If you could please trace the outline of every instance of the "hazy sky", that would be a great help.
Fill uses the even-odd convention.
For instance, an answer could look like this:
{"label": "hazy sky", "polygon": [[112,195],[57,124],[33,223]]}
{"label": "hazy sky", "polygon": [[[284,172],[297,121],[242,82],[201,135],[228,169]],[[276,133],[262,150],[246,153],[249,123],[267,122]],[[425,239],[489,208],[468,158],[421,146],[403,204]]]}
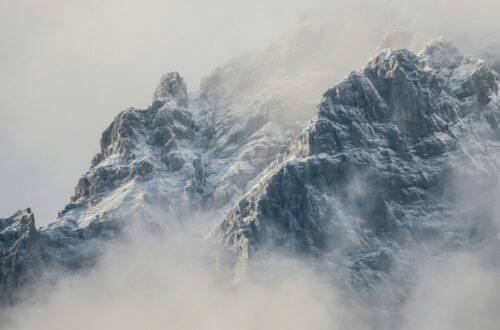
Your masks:
{"label": "hazy sky", "polygon": [[[98,150],[100,135],[118,112],[130,106],[147,107],[161,74],[168,71],[181,71],[191,89],[196,89],[201,76],[236,55],[264,47],[274,40],[278,40],[306,17],[318,14],[328,25],[326,31],[346,49],[344,53],[358,59],[360,51],[366,51],[366,41],[350,35],[360,36],[362,32],[393,25],[404,25],[431,35],[441,35],[465,42],[483,42],[487,34],[498,43],[498,34],[489,33],[499,27],[500,6],[498,0],[398,0],[251,0],[78,0],[0,0],[0,217],[9,216],[19,208],[32,207],[39,225],[55,220],[57,212],[68,202],[78,178],[88,169],[91,158]],[[342,65],[350,67],[349,56]],[[336,65],[333,59],[327,65]]]}
{"label": "hazy sky", "polygon": [[91,158],[98,150],[100,134],[118,112],[129,106],[147,106],[161,74],[167,71],[180,71],[190,86],[197,86],[201,76],[228,59],[243,52],[262,47],[286,32],[309,6],[316,7],[326,1],[280,0],[276,1],[218,0],[207,1],[185,0],[0,0],[0,217],[9,216],[18,209],[32,206],[39,225],[55,220],[57,212],[68,202],[78,178],[88,169]]}

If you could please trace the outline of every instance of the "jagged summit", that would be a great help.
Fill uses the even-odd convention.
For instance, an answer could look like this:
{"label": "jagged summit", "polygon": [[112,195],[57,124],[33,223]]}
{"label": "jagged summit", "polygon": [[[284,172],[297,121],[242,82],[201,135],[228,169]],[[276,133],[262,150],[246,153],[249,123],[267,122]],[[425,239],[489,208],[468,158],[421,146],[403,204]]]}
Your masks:
{"label": "jagged summit", "polygon": [[0,219],[0,289],[2,294],[0,296],[0,303],[7,303],[14,302],[26,284],[40,276],[41,266],[41,257],[39,247],[39,240],[38,233],[36,229],[34,216],[30,208],[18,211],[9,218]]}
{"label": "jagged summit", "polygon": [[[483,61],[461,55],[449,41],[439,39],[428,46],[418,55],[406,49],[384,49],[376,56],[360,71],[352,73],[348,78],[326,93],[324,97],[339,105],[364,109],[363,114],[369,121],[388,122],[395,122],[401,131],[416,138],[423,136],[432,131],[442,131],[444,124],[452,123],[469,111],[480,109],[487,104],[498,91],[498,86],[495,74],[487,67]],[[319,110],[329,111],[324,107]]]}
{"label": "jagged summit", "polygon": [[183,79],[178,72],[170,72],[165,74],[161,77],[160,82],[154,93],[153,102],[163,103],[174,102],[179,106],[186,108],[188,105],[188,92],[187,87]]}
{"label": "jagged summit", "polygon": [[26,209],[17,211],[15,214],[8,218],[2,219],[1,228],[2,232],[7,232],[11,231],[13,232],[19,227],[23,227],[30,228],[29,232],[35,230],[34,223],[34,216],[30,208]]}
{"label": "jagged summit", "polygon": [[[408,251],[413,241],[426,236],[441,238],[442,246],[466,243],[464,238],[481,232],[473,221],[461,227],[447,219],[462,218],[461,209],[453,210],[460,198],[450,193],[450,177],[466,178],[480,186],[492,181],[499,168],[493,158],[500,151],[499,136],[498,78],[482,61],[462,55],[447,42],[437,41],[418,54],[402,49],[382,50],[360,70],[353,73],[325,93],[313,119],[309,124],[299,119],[310,111],[303,99],[297,100],[298,81],[285,75],[276,82],[249,79],[253,66],[232,63],[205,78],[198,98],[190,97],[182,77],[176,72],[164,75],[154,94],[153,106],[143,109],[129,109],[119,114],[102,134],[100,150],[76,186],[74,196],[52,224],[36,231],[34,225],[14,226],[16,218],[30,219],[29,212],[0,221],[7,228],[15,228],[15,234],[0,237],[1,250],[15,258],[2,260],[2,270],[11,275],[11,260],[22,266],[15,278],[28,278],[40,264],[43,270],[76,271],[93,266],[108,240],[119,236],[130,223],[139,222],[157,230],[189,218],[194,211],[209,212],[214,223],[207,224],[207,232],[221,223],[225,247],[245,262],[268,244],[322,258],[332,253],[341,259],[331,261],[357,284],[369,284],[386,276],[396,267],[399,251]],[[283,120],[291,105],[305,107],[293,120]],[[482,167],[471,161],[475,156],[481,159]],[[484,216],[477,211],[470,218],[479,219]],[[22,240],[16,238],[36,236],[36,240]],[[3,290],[17,290],[12,286],[2,286]]]}
{"label": "jagged summit", "polygon": [[487,104],[491,100],[491,96],[498,93],[497,75],[483,60],[479,60],[470,56],[462,55],[450,42],[442,38],[433,42],[423,49],[419,55],[425,70],[430,71],[435,70],[439,70],[442,76],[449,81],[448,86],[451,92],[460,99],[465,99],[472,95],[476,95],[475,101],[479,102],[479,106]]}
{"label": "jagged summit", "polygon": [[[479,194],[489,191],[488,187],[498,180],[499,166],[495,159],[500,153],[499,129],[500,107],[497,100],[498,80],[482,61],[460,55],[447,43],[438,40],[419,54],[403,49],[384,49],[362,69],[351,74],[336,86],[326,92],[313,121],[295,141],[284,156],[283,162],[270,171],[248,194],[241,199],[222,224],[227,247],[239,257],[241,265],[260,251],[274,248],[326,258],[348,277],[347,283],[364,287],[393,275],[401,280],[414,271],[406,268],[393,273],[398,267],[401,254],[409,261],[420,240],[425,239],[438,246],[437,251],[453,246],[467,245],[469,241],[488,234],[486,228],[493,220],[488,210],[477,205],[468,205],[457,183],[468,182],[468,188]],[[450,51],[456,59],[443,63],[442,55]]]}
{"label": "jagged summit", "polygon": [[[459,65],[464,63],[467,59],[453,44],[450,40],[444,38],[440,38],[433,41],[424,47],[424,48],[419,54],[423,59],[423,60],[430,68],[437,69],[456,69]],[[469,61],[478,63],[483,62],[476,59],[470,58],[469,57]]]}

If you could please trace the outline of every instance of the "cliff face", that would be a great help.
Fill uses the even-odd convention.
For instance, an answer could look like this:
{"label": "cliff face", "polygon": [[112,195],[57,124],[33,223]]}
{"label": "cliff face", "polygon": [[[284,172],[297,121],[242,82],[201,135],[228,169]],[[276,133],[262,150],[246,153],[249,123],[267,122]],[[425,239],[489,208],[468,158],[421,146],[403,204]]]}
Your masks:
{"label": "cliff face", "polygon": [[[266,175],[251,192],[241,199],[222,224],[226,246],[238,256],[243,265],[252,255],[275,248],[286,251],[325,258],[341,269],[355,287],[370,285],[388,277],[394,268],[400,270],[394,276],[403,277],[411,272],[412,254],[422,245],[433,244],[438,251],[470,244],[489,234],[494,213],[487,205],[498,179],[500,147],[498,122],[500,114],[497,76],[481,61],[463,56],[446,41],[437,41],[428,46],[418,56],[406,50],[391,49],[382,51],[361,70],[353,73],[339,84],[326,92],[313,121],[298,137],[283,156],[283,161]],[[404,262],[398,262],[404,254]]]}
{"label": "cliff face", "polygon": [[40,253],[39,236],[35,226],[34,216],[30,209],[19,211],[8,218],[0,219],[0,291],[3,293],[0,296],[0,303],[11,303],[15,301],[23,288],[33,280],[41,275],[42,262]]}
{"label": "cliff face", "polygon": [[[300,122],[283,120],[275,114],[285,111],[285,105],[278,100],[287,99],[292,91],[284,90],[277,85],[261,87],[258,81],[231,84],[242,76],[244,62],[220,67],[203,79],[201,90],[195,95],[190,95],[182,77],[176,72],[164,74],[154,93],[152,104],[146,109],[128,109],[120,113],[102,134],[99,153],[92,159],[90,168],[79,180],[69,203],[59,213],[57,220],[35,232],[38,237],[38,251],[43,264],[41,275],[21,269],[15,277],[37,278],[52,278],[60,273],[87,270],[95,263],[109,240],[118,238],[129,225],[139,223],[153,230],[164,230],[171,226],[181,225],[199,211],[210,213],[213,221],[205,226],[209,232],[234,203],[265,170],[289,144],[300,126]],[[2,239],[2,251],[8,251],[14,243]],[[247,90],[238,90],[242,83],[252,87]],[[5,261],[5,269],[12,267]]]}

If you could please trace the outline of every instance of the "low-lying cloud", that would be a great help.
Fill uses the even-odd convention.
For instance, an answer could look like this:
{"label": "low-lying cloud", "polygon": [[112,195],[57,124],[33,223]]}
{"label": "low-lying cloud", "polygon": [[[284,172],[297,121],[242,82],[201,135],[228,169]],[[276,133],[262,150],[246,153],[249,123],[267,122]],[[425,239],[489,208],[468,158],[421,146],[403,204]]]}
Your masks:
{"label": "low-lying cloud", "polygon": [[477,250],[423,258],[409,296],[398,302],[385,300],[383,287],[379,288],[379,303],[374,305],[362,300],[360,292],[347,292],[329,271],[325,271],[320,261],[302,260],[298,257],[282,257],[267,251],[267,257],[252,261],[246,274],[237,278],[218,256],[221,248],[215,240],[203,239],[192,230],[176,231],[159,235],[136,229],[126,237],[110,245],[96,267],[84,275],[66,275],[56,283],[38,288],[29,301],[5,311],[2,318],[2,329],[12,330],[45,329],[55,330],[71,328],[77,330],[102,329],[161,329],[184,330],[202,329],[206,330],[255,329],[349,329],[364,330],[379,329],[388,330],[393,329],[416,330],[496,329],[500,319],[497,312],[500,302],[498,273],[500,264],[498,258],[491,258],[493,250],[491,244]]}
{"label": "low-lying cloud", "polygon": [[216,248],[207,241],[199,240],[182,233],[160,237],[156,235],[135,233],[129,241],[113,245],[95,268],[87,276],[69,276],[54,286],[43,288],[30,303],[17,307],[8,313],[10,322],[6,329],[65,329],[69,327],[76,330],[99,329],[297,329],[330,329],[335,322],[335,311],[329,308],[334,305],[327,282],[310,270],[300,266],[299,261],[281,260],[278,267],[269,266],[262,269],[258,277],[241,279],[238,283],[231,284],[229,274],[217,267]]}

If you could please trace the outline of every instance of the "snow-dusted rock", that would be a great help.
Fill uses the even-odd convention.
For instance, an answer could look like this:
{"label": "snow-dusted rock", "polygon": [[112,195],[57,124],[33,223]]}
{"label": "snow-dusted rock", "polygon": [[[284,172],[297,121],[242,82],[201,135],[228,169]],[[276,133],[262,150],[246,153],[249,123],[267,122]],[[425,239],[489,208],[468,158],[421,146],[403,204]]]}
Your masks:
{"label": "snow-dusted rock", "polygon": [[[343,272],[355,286],[372,284],[386,277],[395,268],[402,266],[396,262],[403,254],[410,265],[413,248],[424,242],[438,245],[437,251],[470,243],[490,233],[485,228],[492,222],[492,211],[485,206],[498,179],[500,147],[498,122],[500,115],[497,76],[481,61],[463,56],[446,41],[437,40],[417,55],[405,49],[384,49],[362,69],[351,74],[336,86],[326,92],[314,119],[283,156],[283,162],[271,170],[237,205],[222,224],[226,246],[237,255],[242,265],[256,253],[277,249],[325,258]],[[411,271],[400,269],[396,276],[403,277]],[[469,200],[483,200],[485,205],[474,205]],[[475,198],[468,198],[467,193],[473,193]]]}
{"label": "snow-dusted rock", "polygon": [[[483,62],[461,55],[446,41],[437,41],[418,55],[405,50],[384,50],[360,70],[326,93],[314,119],[309,125],[304,121],[312,115],[310,87],[322,85],[329,77],[318,71],[309,75],[291,70],[298,60],[271,49],[256,57],[241,57],[216,70],[203,79],[199,93],[192,96],[179,73],[169,73],[163,76],[154,94],[152,105],[144,110],[131,108],[119,114],[102,135],[100,152],[93,158],[90,168],[79,181],[69,203],[60,213],[56,221],[38,230],[16,226],[17,236],[37,237],[18,244],[8,236],[0,236],[1,252],[17,258],[2,258],[2,290],[13,293],[17,288],[12,281],[41,270],[42,278],[62,272],[88,269],[93,265],[109,240],[118,237],[129,224],[139,222],[151,228],[164,228],[190,218],[193,212],[201,210],[213,214],[213,224],[207,224],[207,232],[221,222],[226,246],[244,261],[267,245],[318,256],[333,255],[356,283],[369,283],[394,269],[396,255],[418,238],[439,237],[443,246],[464,242],[481,234],[475,221],[462,225],[447,220],[453,216],[463,222],[464,212],[453,207],[463,198],[448,182],[466,182],[479,191],[496,178],[497,164],[484,150],[494,153],[498,151],[498,86],[496,77]],[[0,228],[11,228],[15,217],[0,221]],[[23,272],[17,274],[12,271],[13,259]],[[470,218],[477,218],[479,208],[471,208]],[[474,162],[474,157],[481,157],[481,162]]]}
{"label": "snow-dusted rock", "polygon": [[182,78],[178,72],[172,72],[166,74],[161,78],[160,83],[154,93],[153,100],[155,102],[164,103],[175,102],[178,106],[186,108],[188,105],[188,92],[187,87]]}
{"label": "snow-dusted rock", "polygon": [[[152,105],[144,110],[131,108],[119,114],[102,134],[100,151],[92,160],[90,169],[79,180],[69,204],[60,212],[57,220],[39,230],[42,254],[47,271],[43,275],[50,278],[61,271],[71,271],[87,269],[94,264],[108,240],[118,237],[129,224],[139,222],[154,229],[176,225],[191,217],[193,211],[202,210],[215,213],[214,224],[207,224],[207,231],[219,221],[236,200],[243,195],[249,184],[291,143],[298,126],[294,121],[288,126],[269,118],[282,107],[274,102],[275,90],[264,96],[262,90],[235,97],[237,87],[231,92],[226,80],[217,79],[218,73],[229,69],[224,67],[206,77],[198,97],[189,99],[187,88],[179,73],[169,73],[163,76],[154,94]],[[216,95],[223,87],[226,92]]]}
{"label": "snow-dusted rock", "polygon": [[34,216],[29,208],[17,212],[9,218],[0,219],[0,303],[9,303],[14,302],[18,298],[19,290],[29,283],[37,279],[40,275],[42,263],[38,233],[35,226]]}

